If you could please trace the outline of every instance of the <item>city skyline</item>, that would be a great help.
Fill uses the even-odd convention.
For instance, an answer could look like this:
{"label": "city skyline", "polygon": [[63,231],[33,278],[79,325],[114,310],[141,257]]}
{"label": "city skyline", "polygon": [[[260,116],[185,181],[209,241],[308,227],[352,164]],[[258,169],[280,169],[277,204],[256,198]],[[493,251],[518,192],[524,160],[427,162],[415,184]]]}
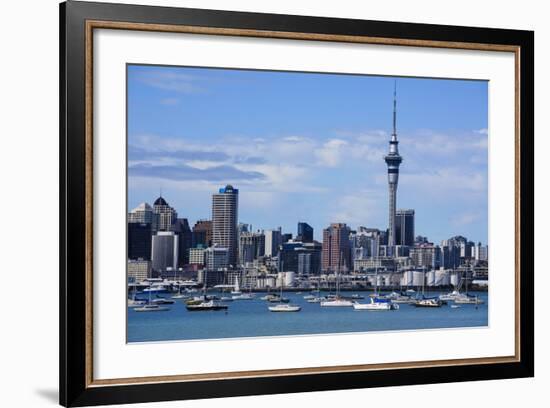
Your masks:
{"label": "city skyline", "polygon": [[[306,222],[314,228],[315,240],[322,241],[323,229],[332,223],[344,222],[354,229],[360,226],[387,229],[387,179],[384,159],[392,130],[392,105],[394,78],[340,75],[128,66],[128,104],[128,211],[142,202],[152,202],[162,187],[163,195],[180,216],[189,219],[191,226],[199,219],[210,219],[211,194],[227,183],[240,189],[239,221],[264,230],[281,228],[295,235],[297,222]],[[401,167],[396,209],[415,209],[416,232],[436,243],[455,235],[463,235],[474,241],[487,242],[487,82],[398,78],[398,128],[400,153],[404,158]],[[237,107],[228,102],[239,91]],[[202,104],[214,97],[215,101],[209,109]]]}

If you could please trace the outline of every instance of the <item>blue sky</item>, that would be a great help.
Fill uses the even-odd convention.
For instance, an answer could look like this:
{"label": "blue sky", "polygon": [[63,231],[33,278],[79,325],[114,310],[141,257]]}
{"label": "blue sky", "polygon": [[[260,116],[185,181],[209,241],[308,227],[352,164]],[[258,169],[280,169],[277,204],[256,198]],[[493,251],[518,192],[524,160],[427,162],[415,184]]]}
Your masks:
{"label": "blue sky", "polygon": [[[129,65],[128,73],[128,208],[133,208],[143,201],[153,203],[161,188],[166,201],[193,225],[196,219],[211,218],[211,195],[221,186],[229,183],[240,189],[239,221],[251,224],[254,229],[272,229],[281,226],[285,232],[296,233],[297,221],[305,221],[314,227],[316,239],[320,239],[324,228],[331,222],[346,222],[353,228],[360,226],[387,228],[388,195],[386,166],[383,160],[391,131],[394,77],[278,72]],[[413,208],[416,212],[416,234],[425,235],[434,242],[459,234],[475,241],[487,242],[488,83],[481,81],[405,78],[397,78],[397,130],[402,161],[397,198],[397,208]]]}

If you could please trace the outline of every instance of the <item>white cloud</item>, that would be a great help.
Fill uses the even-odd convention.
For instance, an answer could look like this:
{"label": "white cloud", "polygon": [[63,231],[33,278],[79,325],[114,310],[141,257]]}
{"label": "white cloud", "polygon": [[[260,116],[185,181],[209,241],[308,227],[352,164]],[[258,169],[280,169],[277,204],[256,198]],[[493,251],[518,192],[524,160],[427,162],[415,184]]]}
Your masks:
{"label": "white cloud", "polygon": [[326,142],[319,148],[315,150],[315,154],[318,159],[318,164],[322,166],[335,167],[339,165],[343,154],[344,147],[348,145],[347,141],[340,139],[331,139]]}
{"label": "white cloud", "polygon": [[334,203],[335,212],[331,214],[327,214],[329,218],[329,222],[343,222],[355,227],[361,225],[373,226],[378,220],[383,219],[383,212],[385,209],[386,198],[383,191],[368,190],[344,195],[336,199]]}

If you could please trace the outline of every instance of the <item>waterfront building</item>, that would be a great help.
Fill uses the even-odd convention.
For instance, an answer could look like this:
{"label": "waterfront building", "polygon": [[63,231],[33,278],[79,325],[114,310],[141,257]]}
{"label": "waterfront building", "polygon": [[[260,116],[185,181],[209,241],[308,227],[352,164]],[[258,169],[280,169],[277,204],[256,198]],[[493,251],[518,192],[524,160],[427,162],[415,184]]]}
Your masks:
{"label": "waterfront building", "polygon": [[393,112],[393,129],[389,145],[389,153],[385,157],[385,161],[387,166],[389,197],[389,215],[388,238],[388,246],[393,247],[396,243],[396,228],[396,199],[399,171],[399,167],[402,161],[402,157],[399,155],[398,148],[398,144],[396,128],[396,90],[394,87]]}
{"label": "waterfront building", "polygon": [[371,228],[359,227],[356,232],[350,232],[350,241],[352,256],[352,262],[356,259],[361,259],[380,256],[380,247],[384,242],[386,234],[377,229]]}
{"label": "waterfront building", "polygon": [[435,246],[432,244],[423,244],[423,245],[414,247],[410,249],[409,255],[411,259],[414,266],[419,267],[430,269],[435,269],[440,267],[441,263],[441,251],[439,246]]}
{"label": "waterfront building", "polygon": [[395,245],[408,246],[413,246],[415,239],[415,211],[412,209],[400,209],[396,211],[395,218]]}
{"label": "waterfront building", "polygon": [[132,222],[127,224],[127,239],[128,259],[137,259],[150,260],[151,258],[152,230],[151,223],[144,223]]}
{"label": "waterfront building", "polygon": [[376,258],[358,259],[354,261],[354,271],[361,272],[369,270],[378,269],[386,269],[391,270],[395,269],[395,259],[392,257],[380,257]]}
{"label": "waterfront building", "polygon": [[460,247],[454,246],[441,246],[441,266],[447,269],[452,269],[457,267],[461,265],[460,251]]}
{"label": "waterfront building", "polygon": [[212,245],[212,220],[198,220],[193,227],[192,231],[192,235],[193,239],[192,242],[192,246],[195,247],[202,245],[208,247]]}
{"label": "waterfront building", "polygon": [[129,259],[127,262],[127,278],[136,282],[140,282],[144,280],[152,277],[151,273],[152,267],[151,261],[142,259]]}
{"label": "waterfront building", "polygon": [[278,263],[278,270],[282,272],[282,270],[295,272],[301,275],[316,275],[320,274],[321,266],[321,260],[322,246],[319,242],[315,241],[308,243],[295,241],[292,241],[281,244],[279,252]]}
{"label": "waterfront building", "polygon": [[205,250],[205,260],[206,268],[210,271],[216,271],[222,269],[226,269],[229,264],[229,248],[220,247],[215,245],[212,247],[210,247]]}
{"label": "waterfront building", "polygon": [[158,228],[158,214],[154,213],[153,208],[147,203],[145,202],[140,204],[135,208],[128,213],[128,223],[139,223],[141,224],[146,223],[151,224],[152,231],[156,231]]}
{"label": "waterfront building", "polygon": [[170,206],[162,196],[161,196],[155,200],[153,207],[154,212],[158,218],[158,231],[170,231],[177,218],[177,213],[175,209]]}
{"label": "waterfront building", "polygon": [[189,264],[191,265],[206,266],[205,257],[206,248],[204,247],[197,247],[195,248],[190,248],[189,251]]}
{"label": "waterfront building", "polygon": [[277,230],[270,230],[264,231],[265,241],[265,256],[269,256],[273,257],[278,255],[278,247],[282,244],[282,240],[281,227]]}
{"label": "waterfront building", "polygon": [[240,264],[244,265],[252,262],[260,257],[264,256],[265,252],[265,235],[262,233],[246,232],[242,232],[239,237],[239,260]]}
{"label": "waterfront building", "polygon": [[477,261],[483,261],[487,262],[488,260],[488,246],[483,246],[480,241],[473,249],[473,258]]}
{"label": "waterfront building", "polygon": [[323,230],[322,257],[322,270],[326,272],[340,272],[347,268],[352,268],[351,257],[350,242],[349,238],[350,234],[350,228],[344,223],[332,223],[329,227]]}
{"label": "waterfront building", "polygon": [[152,238],[152,267],[154,271],[161,273],[171,269],[175,270],[177,269],[179,244],[178,243],[178,236],[172,231],[158,231]]}
{"label": "waterfront building", "polygon": [[178,267],[183,267],[189,263],[189,250],[192,245],[192,234],[187,218],[178,218],[172,225],[171,229],[178,237]]}
{"label": "waterfront building", "polygon": [[310,225],[304,222],[299,222],[297,228],[297,232],[296,241],[305,242],[305,243],[309,242],[313,242],[314,230]]}
{"label": "waterfront building", "polygon": [[213,194],[212,201],[212,215],[213,231],[212,244],[228,250],[228,257],[227,261],[229,265],[236,266],[237,262],[238,250],[237,223],[238,217],[238,189],[233,188],[231,184],[219,189],[218,194]]}

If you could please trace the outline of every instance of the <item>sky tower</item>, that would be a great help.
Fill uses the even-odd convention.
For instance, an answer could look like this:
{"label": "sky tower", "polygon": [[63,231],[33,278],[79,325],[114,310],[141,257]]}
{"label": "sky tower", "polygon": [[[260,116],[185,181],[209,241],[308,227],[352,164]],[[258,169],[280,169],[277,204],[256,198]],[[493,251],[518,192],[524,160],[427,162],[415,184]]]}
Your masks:
{"label": "sky tower", "polygon": [[389,153],[385,157],[385,161],[387,165],[388,173],[389,201],[389,215],[388,238],[388,246],[392,247],[395,246],[395,226],[396,204],[396,196],[399,172],[399,167],[402,161],[402,157],[399,155],[398,148],[398,144],[396,128],[396,82],[394,82],[393,118],[393,130],[389,144]]}

